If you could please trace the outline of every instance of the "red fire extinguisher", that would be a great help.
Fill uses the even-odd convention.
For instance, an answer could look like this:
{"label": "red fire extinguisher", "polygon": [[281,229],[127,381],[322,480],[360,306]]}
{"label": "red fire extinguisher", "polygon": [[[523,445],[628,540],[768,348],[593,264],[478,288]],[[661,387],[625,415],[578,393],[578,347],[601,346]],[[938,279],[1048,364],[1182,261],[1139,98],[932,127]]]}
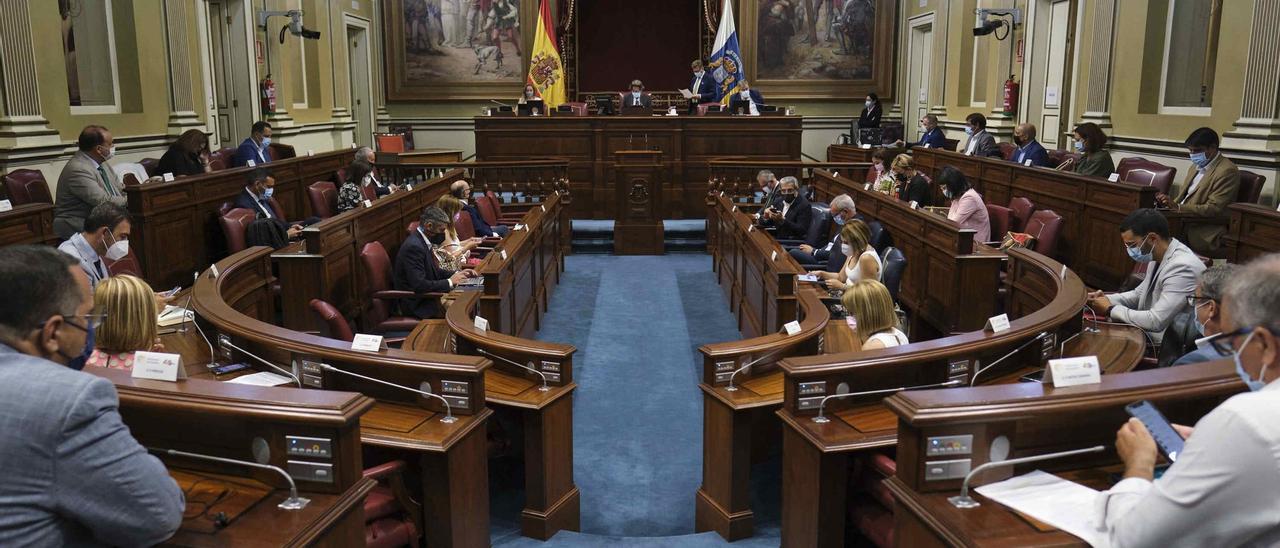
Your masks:
{"label": "red fire extinguisher", "polygon": [[269,74],[260,84],[260,92],[263,116],[274,113],[276,106],[276,93],[275,86]]}
{"label": "red fire extinguisher", "polygon": [[1012,115],[1016,113],[1019,94],[1019,90],[1020,84],[1014,80],[1011,74],[1009,78],[1004,84],[1003,103],[1003,110],[1006,115]]}

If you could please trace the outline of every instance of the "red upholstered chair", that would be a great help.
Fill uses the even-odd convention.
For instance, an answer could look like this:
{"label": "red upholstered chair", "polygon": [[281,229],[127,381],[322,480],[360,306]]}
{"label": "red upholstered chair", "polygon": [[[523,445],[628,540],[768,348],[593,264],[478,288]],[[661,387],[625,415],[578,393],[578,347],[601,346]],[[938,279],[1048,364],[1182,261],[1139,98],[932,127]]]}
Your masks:
{"label": "red upholstered chair", "polygon": [[1266,177],[1250,171],[1240,170],[1240,182],[1236,200],[1238,202],[1257,204],[1261,197],[1262,190],[1265,184]]}
{"label": "red upholstered chair", "polygon": [[332,217],[335,213],[337,209],[337,190],[333,182],[321,181],[313,183],[307,187],[307,192],[314,214],[322,219],[326,219]]}
{"label": "red upholstered chair", "polygon": [[1009,231],[1012,215],[1012,210],[1006,207],[993,204],[986,204],[989,218],[991,239],[994,241],[1001,241]]}
{"label": "red upholstered chair", "polygon": [[[275,218],[282,220],[288,220],[285,216],[282,206],[279,203],[274,197],[269,199]],[[224,202],[219,209],[219,215],[227,215],[235,206],[233,202]],[[256,217],[258,211],[254,210],[251,210]]]}
{"label": "red upholstered chair", "polygon": [[[520,221],[529,208],[537,204],[526,204],[522,209],[518,210],[504,211],[502,199],[497,194],[492,191],[486,191],[483,195],[489,199],[490,206],[496,217],[499,224],[514,224]],[[489,222],[486,217],[486,222]]]}
{"label": "red upholstered chair", "polygon": [[365,185],[361,184],[360,189],[361,193],[364,198],[371,201],[375,201],[378,199],[377,192],[376,188],[372,185]]}
{"label": "red upholstered chair", "polygon": [[945,145],[945,150],[953,151],[957,151],[959,143],[959,139],[944,139]]}
{"label": "red upholstered chair", "polygon": [[144,169],[148,177],[156,176],[161,174],[156,172],[158,168],[158,164],[159,160],[154,158],[145,158],[139,161],[140,164]]}
{"label": "red upholstered chair", "polygon": [[573,116],[588,116],[588,104],[585,102],[567,102],[563,104],[569,106]]}
{"label": "red upholstered chair", "polygon": [[328,329],[328,337],[334,339],[350,342],[354,339],[354,334],[349,323],[343,314],[335,307],[331,304],[320,299],[311,299],[309,302],[309,308],[315,313]]}
{"label": "red upholstered chair", "polygon": [[1014,143],[1006,142],[999,142],[997,144],[1003,158],[1007,161],[1012,161],[1017,151],[1018,147]]}
{"label": "red upholstered chair", "polygon": [[418,295],[410,291],[395,290],[393,285],[391,260],[382,244],[376,241],[365,244],[360,252],[360,258],[366,277],[365,311],[364,318],[366,330],[373,333],[400,332],[408,332],[414,329],[420,320],[416,318],[393,315],[395,300],[425,296],[438,298],[443,294],[435,293]]}
{"label": "red upholstered chair", "polygon": [[407,546],[414,548],[419,547],[419,537],[424,529],[421,522],[422,508],[418,503],[414,502],[403,480],[404,461],[392,461],[365,470],[362,477],[376,480],[378,483],[365,498],[363,507],[365,520],[366,548],[389,548]]}
{"label": "red upholstered chair", "polygon": [[1070,158],[1074,163],[1079,162],[1082,155],[1065,150],[1047,150],[1047,155],[1050,161],[1051,166],[1057,167]]}
{"label": "red upholstered chair", "polygon": [[124,257],[117,261],[105,260],[109,274],[115,276],[125,274],[131,275],[137,277],[142,277],[141,267],[134,252],[131,248],[129,253]]}
{"label": "red upholstered chair", "polygon": [[42,172],[30,169],[18,169],[10,172],[2,177],[6,193],[8,198],[14,206],[22,205],[30,203],[53,203],[52,196]]}
{"label": "red upholstered chair", "polygon": [[374,135],[376,150],[380,152],[397,153],[405,151],[405,140],[403,135],[398,133],[380,133]]}
{"label": "red upholstered chair", "polygon": [[268,146],[268,153],[272,161],[295,158],[296,156],[295,148],[291,145],[274,142]]}
{"label": "red upholstered chair", "polygon": [[256,219],[256,212],[243,208],[234,208],[219,217],[219,222],[225,236],[229,253],[235,253],[246,249],[246,235],[247,227]]}
{"label": "red upholstered chair", "polygon": [[[460,241],[464,241],[477,236],[470,215],[464,211],[459,211],[454,217],[454,228]],[[478,247],[474,249],[475,256],[482,256],[492,249],[492,247]],[[501,239],[484,236],[484,243],[488,245],[492,245],[501,241]]]}
{"label": "red upholstered chair", "polygon": [[1121,160],[1117,166],[1117,172],[1121,181],[1146,186],[1153,186],[1159,193],[1168,194],[1177,172],[1176,168],[1150,161],[1144,158],[1130,157]]}
{"label": "red upholstered chair", "polygon": [[1035,209],[1034,205],[1028,198],[1022,197],[1013,197],[1008,206],[1011,211],[1011,221],[1009,230],[1015,232],[1027,232],[1023,230]]}
{"label": "red upholstered chair", "polygon": [[698,116],[704,116],[707,114],[708,110],[713,103],[702,103],[697,106],[696,112]]}
{"label": "red upholstered chair", "polygon": [[211,170],[216,171],[226,169],[230,166],[231,159],[233,158],[236,150],[234,147],[226,147],[210,153],[209,157]]}
{"label": "red upholstered chair", "polygon": [[1059,234],[1063,223],[1063,218],[1051,210],[1038,210],[1033,214],[1022,232],[1029,234],[1037,238],[1033,250],[1048,257],[1054,257],[1056,253]]}

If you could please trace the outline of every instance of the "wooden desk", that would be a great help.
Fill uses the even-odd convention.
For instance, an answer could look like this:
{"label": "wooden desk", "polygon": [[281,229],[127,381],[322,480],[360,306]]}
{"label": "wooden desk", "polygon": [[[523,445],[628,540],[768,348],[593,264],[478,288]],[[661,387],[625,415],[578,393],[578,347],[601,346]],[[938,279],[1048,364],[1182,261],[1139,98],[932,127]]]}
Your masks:
{"label": "wooden desk", "polygon": [[573,218],[616,219],[615,183],[609,172],[614,153],[620,150],[651,149],[662,151],[670,178],[664,190],[665,218],[700,218],[704,212],[698,202],[689,198],[701,194],[708,177],[706,161],[714,157],[743,156],[758,160],[799,160],[801,156],[801,116],[734,117],[726,116],[601,116],[579,117],[551,116],[547,117],[476,117],[475,124],[477,160],[521,160],[533,158],[559,157],[568,159],[571,190],[576,198],[571,211]]}
{"label": "wooden desk", "polygon": [[52,226],[53,212],[53,204],[47,203],[31,203],[17,206],[10,211],[0,212],[0,247],[11,245],[39,244],[58,245],[59,239],[53,232]]}
{"label": "wooden desk", "polygon": [[897,154],[910,152],[905,148],[901,148],[889,146],[866,148],[856,145],[843,145],[833,144],[827,146],[827,162],[860,162],[871,163],[873,154],[878,150],[884,148],[889,150],[890,156],[889,164]]}
{"label": "wooden desk", "polygon": [[1224,236],[1223,244],[1226,249],[1226,257],[1230,262],[1241,264],[1264,254],[1280,251],[1280,213],[1273,208],[1256,204],[1236,203],[1227,207],[1230,218],[1229,230]]}

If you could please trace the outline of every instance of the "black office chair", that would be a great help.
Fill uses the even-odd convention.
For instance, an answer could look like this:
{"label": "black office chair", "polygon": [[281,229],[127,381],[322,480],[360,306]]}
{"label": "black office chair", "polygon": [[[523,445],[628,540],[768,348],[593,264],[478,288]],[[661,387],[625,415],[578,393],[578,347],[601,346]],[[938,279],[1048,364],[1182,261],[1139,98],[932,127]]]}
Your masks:
{"label": "black office chair", "polygon": [[804,243],[814,247],[825,246],[828,239],[832,219],[829,208],[826,204],[820,203],[811,204],[813,212],[810,223],[803,239],[779,239],[778,242],[785,247],[794,247]]}
{"label": "black office chair", "polygon": [[867,223],[870,230],[870,243],[875,250],[880,253],[884,252],[886,248],[892,245],[892,238],[888,231],[884,229],[883,225],[878,221],[871,221]]}
{"label": "black office chair", "polygon": [[895,303],[898,303],[899,288],[906,264],[906,259],[900,250],[894,247],[888,247],[883,251],[882,258],[883,268],[882,279],[883,283],[886,287]]}

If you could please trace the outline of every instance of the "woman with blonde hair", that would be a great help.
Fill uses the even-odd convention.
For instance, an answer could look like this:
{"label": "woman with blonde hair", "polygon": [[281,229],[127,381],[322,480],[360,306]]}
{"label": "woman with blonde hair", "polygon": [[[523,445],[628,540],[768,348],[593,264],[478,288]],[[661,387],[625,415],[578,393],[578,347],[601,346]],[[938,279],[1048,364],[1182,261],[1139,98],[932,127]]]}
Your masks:
{"label": "woman with blonde hair", "polygon": [[85,365],[129,370],[133,367],[135,351],[164,351],[163,345],[159,341],[157,333],[158,307],[153,289],[144,281],[131,275],[116,275],[100,281],[94,291],[95,310],[104,316],[102,322],[95,332],[95,349]]}
{"label": "woman with blonde hair", "polygon": [[837,272],[820,271],[815,273],[824,280],[828,289],[843,290],[853,283],[864,279],[879,280],[882,268],[881,260],[875,249],[870,244],[870,230],[867,224],[857,218],[845,223],[840,233],[841,251],[846,258],[843,268]]}
{"label": "woman with blonde hair", "polygon": [[898,329],[898,320],[892,299],[886,287],[876,280],[861,280],[848,285],[842,297],[842,304],[854,322],[852,323],[855,334],[864,350],[893,347],[909,343],[905,334]]}
{"label": "woman with blonde hair", "polygon": [[452,195],[446,194],[438,199],[435,205],[445,212],[449,219],[445,234],[445,242],[437,247],[437,256],[441,263],[442,268],[449,270],[459,270],[464,267],[470,252],[482,242],[482,238],[474,237],[464,242],[460,241],[454,223],[454,219],[463,209],[463,202]]}

